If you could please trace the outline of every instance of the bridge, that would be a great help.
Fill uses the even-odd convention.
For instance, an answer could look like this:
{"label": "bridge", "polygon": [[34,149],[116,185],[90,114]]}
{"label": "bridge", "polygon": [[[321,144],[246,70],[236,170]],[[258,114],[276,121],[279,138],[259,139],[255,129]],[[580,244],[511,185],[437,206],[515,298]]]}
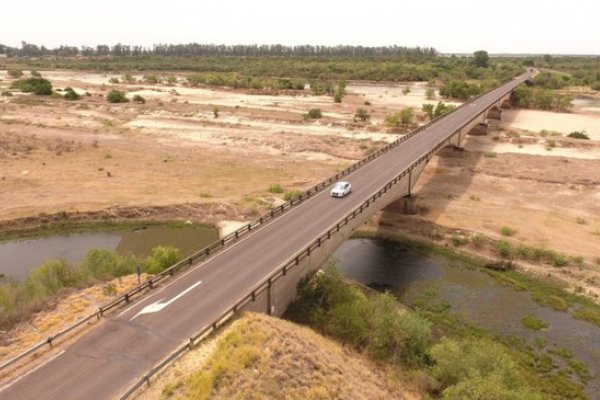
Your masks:
{"label": "bridge", "polygon": [[[231,316],[242,310],[253,310],[280,316],[295,297],[298,282],[319,268],[335,249],[348,238],[356,228],[385,206],[399,199],[410,197],[412,189],[425,166],[434,154],[446,146],[462,146],[468,132],[484,123],[489,118],[498,118],[503,105],[516,87],[532,78],[536,71],[530,71],[465,104],[446,116],[415,131],[348,169],[343,179],[352,182],[353,193],[341,199],[329,197],[329,184],[345,174],[340,174],[310,190],[287,207],[272,211],[199,255],[186,260],[187,267],[178,266],[180,273],[171,279],[158,283],[158,278],[175,274],[172,269],[111,305],[101,309],[98,318],[104,310],[113,309],[101,322],[70,345],[55,345],[53,356],[0,390],[0,399],[102,399],[128,395],[148,381],[153,374],[214,330]],[[148,294],[133,301],[133,295],[142,291]]]}

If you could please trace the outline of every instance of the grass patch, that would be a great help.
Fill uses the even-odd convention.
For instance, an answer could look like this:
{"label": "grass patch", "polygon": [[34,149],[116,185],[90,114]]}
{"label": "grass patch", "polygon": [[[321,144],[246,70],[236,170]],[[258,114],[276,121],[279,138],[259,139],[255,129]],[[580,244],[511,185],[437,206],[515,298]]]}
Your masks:
{"label": "grass patch", "polygon": [[497,157],[497,153],[495,152],[485,152],[484,155],[484,157],[489,158],[495,158]]}
{"label": "grass patch", "polygon": [[283,187],[279,184],[272,184],[271,186],[270,184],[269,191],[270,193],[274,193],[280,194],[278,193],[283,193],[284,191]]}
{"label": "grass patch", "polygon": [[500,231],[501,235],[505,236],[510,237],[515,235],[517,231],[513,228],[506,226],[504,226],[500,228]]}
{"label": "grass patch", "polygon": [[293,190],[286,192],[283,197],[285,201],[290,201],[298,197],[304,193],[304,191],[300,190]]}
{"label": "grass patch", "polygon": [[537,331],[548,328],[549,324],[539,319],[532,315],[527,315],[522,318],[521,322],[523,326],[527,329]]}

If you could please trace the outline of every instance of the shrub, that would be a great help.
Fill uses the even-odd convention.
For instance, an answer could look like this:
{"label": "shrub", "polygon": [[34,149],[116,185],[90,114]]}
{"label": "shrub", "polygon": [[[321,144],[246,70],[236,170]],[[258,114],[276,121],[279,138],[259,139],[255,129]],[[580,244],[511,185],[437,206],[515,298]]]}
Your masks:
{"label": "shrub", "polygon": [[114,84],[118,84],[120,83],[119,78],[115,77],[112,77],[109,79],[109,83]]}
{"label": "shrub", "polygon": [[269,192],[272,193],[283,193],[284,191],[283,187],[279,184],[272,184],[269,188]]}
{"label": "shrub", "polygon": [[52,84],[48,80],[41,78],[33,77],[26,79],[20,80],[13,83],[12,87],[18,89],[23,92],[28,93],[33,93],[37,95],[52,95]]}
{"label": "shrub", "polygon": [[157,274],[168,268],[178,262],[180,258],[179,251],[175,248],[167,246],[156,246],[152,251],[151,255],[146,259],[145,266],[145,271],[150,274]]}
{"label": "shrub", "polygon": [[7,97],[13,96],[12,92],[5,90],[6,91],[2,91],[1,95]]}
{"label": "shrub", "polygon": [[12,69],[7,71],[9,76],[15,79],[19,78],[23,76],[23,72],[20,70],[16,69]]}
{"label": "shrub", "polygon": [[523,326],[527,329],[537,331],[547,328],[549,324],[543,321],[532,315],[525,315],[521,320]]}
{"label": "shrub", "polygon": [[591,138],[584,132],[586,131],[573,131],[567,135],[567,137],[572,138],[579,139],[588,140]]}
{"label": "shrub", "polygon": [[306,118],[313,119],[318,119],[322,118],[322,111],[318,108],[313,108],[309,110],[306,115]]}
{"label": "shrub", "polygon": [[112,90],[107,96],[107,98],[108,102],[113,103],[124,103],[129,101],[123,92],[115,90]]}
{"label": "shrub", "polygon": [[513,256],[513,248],[511,244],[505,241],[501,240],[497,242],[496,243],[496,249],[502,258],[509,258]]}
{"label": "shrub", "polygon": [[355,118],[360,120],[364,122],[370,118],[370,116],[366,109],[362,108],[358,108],[356,111],[355,116]]}
{"label": "shrub", "polygon": [[298,197],[305,192],[301,191],[302,190],[292,190],[287,192],[284,195],[284,200],[286,201],[290,201]]}
{"label": "shrub", "polygon": [[425,95],[427,99],[433,99],[435,96],[435,89],[433,88],[427,88],[425,92]]}
{"label": "shrub", "polygon": [[505,236],[509,237],[514,235],[517,231],[513,228],[505,226],[503,226],[502,228],[501,226],[500,233],[504,236]]}
{"label": "shrub", "polygon": [[466,100],[478,95],[481,91],[481,88],[479,86],[462,81],[458,81],[454,80],[447,83],[439,90],[439,94],[444,97],[456,98]]}
{"label": "shrub", "polygon": [[492,400],[515,399],[523,400],[542,399],[539,395],[533,392],[527,387],[518,373],[517,366],[506,350],[499,344],[483,339],[465,339],[458,341],[445,338],[432,347],[430,353],[434,363],[432,373],[442,386],[442,399],[481,399]]}
{"label": "shrub", "polygon": [[145,104],[146,102],[145,98],[138,94],[137,94],[133,96],[132,100],[134,103],[141,104]]}
{"label": "shrub", "polygon": [[35,70],[32,70],[31,69],[30,74],[32,77],[36,77],[40,78],[42,77],[41,73]]}
{"label": "shrub", "polygon": [[82,97],[71,88],[69,87],[65,89],[66,92],[64,96],[63,96],[65,100],[71,101],[78,100]]}
{"label": "shrub", "polygon": [[213,112],[214,118],[218,118],[219,116],[219,110],[220,112],[219,108],[215,106],[214,108],[213,106]]}
{"label": "shrub", "polygon": [[144,77],[143,78],[146,83],[151,84],[155,84],[159,82],[159,78],[157,76],[153,75],[144,75]]}

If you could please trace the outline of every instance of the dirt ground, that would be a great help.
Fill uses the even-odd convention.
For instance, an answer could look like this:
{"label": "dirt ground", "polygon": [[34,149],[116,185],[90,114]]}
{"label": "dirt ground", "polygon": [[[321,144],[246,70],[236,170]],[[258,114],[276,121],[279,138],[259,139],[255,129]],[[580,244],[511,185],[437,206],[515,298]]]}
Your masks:
{"label": "dirt ground", "polygon": [[[106,215],[147,215],[151,218],[189,219],[221,225],[225,232],[233,225],[225,221],[250,220],[271,205],[281,203],[284,193],[269,193],[269,186],[280,183],[285,191],[309,187],[399,136],[387,131],[383,123],[385,116],[408,106],[419,110],[422,103],[439,101],[425,99],[426,83],[394,84],[351,83],[341,105],[334,103],[330,97],[307,94],[253,95],[241,91],[186,87],[180,75],[176,85],[110,84],[109,79],[115,76],[73,71],[43,71],[57,89],[70,86],[87,96],[73,103],[55,97],[41,99],[16,93],[11,97],[0,97],[0,226],[18,227],[19,221],[34,221],[53,215],[96,215],[103,210],[120,210]],[[536,246],[542,246],[583,258],[591,270],[597,270],[600,253],[600,114],[588,100],[578,104],[571,114],[561,114],[528,110],[504,110],[503,120],[485,137],[470,136],[464,152],[445,151],[428,165],[416,189],[424,212],[417,218],[451,229],[465,229],[499,239],[502,226],[517,230],[509,240]],[[147,100],[145,104],[108,104],[104,98],[111,89],[125,90],[129,98],[138,93]],[[364,124],[353,120],[357,107],[366,107],[372,118]],[[324,118],[305,122],[303,114],[313,107],[321,108]],[[585,130],[593,140],[568,139],[564,135],[574,130]],[[0,72],[0,89],[7,89],[11,82],[4,70]]]}

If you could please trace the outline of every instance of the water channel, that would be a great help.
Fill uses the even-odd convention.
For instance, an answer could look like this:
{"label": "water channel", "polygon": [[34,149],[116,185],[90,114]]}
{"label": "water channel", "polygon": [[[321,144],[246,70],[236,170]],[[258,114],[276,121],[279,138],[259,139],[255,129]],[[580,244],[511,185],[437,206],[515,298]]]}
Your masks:
{"label": "water channel", "polygon": [[172,246],[178,248],[182,256],[186,256],[218,239],[217,229],[201,226],[178,227],[162,226],[150,226],[142,229],[132,230],[62,234],[46,237],[5,241],[0,243],[0,274],[15,280],[23,280],[31,269],[39,266],[49,259],[60,259],[73,263],[77,262],[83,259],[89,250],[97,248],[113,250],[122,255],[133,254],[142,257],[148,256],[153,248],[159,245]]}
{"label": "water channel", "polygon": [[[575,358],[585,363],[593,377],[588,386],[588,393],[600,393],[600,329],[589,322],[574,319],[567,313],[540,306],[525,292],[502,286],[485,273],[442,258],[417,255],[394,243],[372,239],[351,239],[344,243],[334,254],[339,269],[348,278],[379,289],[392,291],[402,303],[411,305],[428,290],[435,289],[441,299],[450,304],[450,311],[465,321],[500,335],[511,335],[533,341],[537,338],[544,338],[549,345],[568,349]],[[217,239],[217,231],[212,228],[194,226],[180,227],[151,226],[144,229],[121,231],[65,234],[35,239],[13,240],[0,242],[0,273],[17,280],[22,280],[29,270],[38,266],[48,259],[63,259],[74,263],[82,259],[91,248],[102,248],[114,250],[121,254],[147,255],[156,245],[170,245],[178,248],[183,256],[187,255]],[[541,331],[526,330],[521,321],[528,314],[550,324],[548,328]]]}
{"label": "water channel", "polygon": [[[476,269],[470,269],[453,260],[452,262],[438,257],[426,257],[414,254],[397,244],[371,239],[351,239],[344,243],[334,254],[339,270],[348,278],[380,290],[390,290],[402,303],[411,305],[427,291],[436,290],[440,298],[450,305],[450,312],[458,315],[461,320],[499,335],[520,337],[532,341],[539,337],[545,339],[549,347],[554,346],[568,349],[576,359],[583,362],[594,377],[588,384],[587,391],[595,399],[600,397],[600,328],[589,322],[575,319],[567,313],[544,307],[535,302],[528,293],[500,285],[490,276]],[[521,321],[524,316],[533,316],[549,324],[549,328],[539,331],[533,331],[525,328]]]}

